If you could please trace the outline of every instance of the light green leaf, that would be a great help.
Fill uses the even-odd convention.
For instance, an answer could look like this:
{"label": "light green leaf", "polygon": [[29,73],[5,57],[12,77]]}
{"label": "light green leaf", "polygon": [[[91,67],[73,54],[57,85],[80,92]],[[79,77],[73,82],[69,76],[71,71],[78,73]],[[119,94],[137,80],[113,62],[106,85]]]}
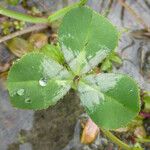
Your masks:
{"label": "light green leaf", "polygon": [[90,69],[97,65],[113,50],[114,50],[117,45],[118,41],[118,33],[116,28],[104,17],[87,7],[81,7],[73,9],[66,14],[62,22],[62,24],[59,31],[59,41],[66,60],[72,69],[76,74],[80,74],[88,72]]}
{"label": "light green leaf", "polygon": [[114,129],[119,128],[125,126],[138,114],[140,105],[139,98],[139,90],[136,83],[129,77],[125,75],[108,73],[109,74],[88,75],[90,76],[85,77],[84,81],[79,82],[79,88],[78,88],[82,104],[91,118],[97,125],[106,129]]}
{"label": "light green leaf", "polygon": [[118,53],[112,53],[109,58],[110,60],[119,64],[122,64],[122,60],[121,59],[117,54]]}
{"label": "light green leaf", "polygon": [[64,64],[65,62],[65,60],[62,52],[59,46],[57,45],[58,46],[47,44],[41,49],[40,53],[41,52],[44,53],[44,54],[54,60],[60,64]]}
{"label": "light green leaf", "polygon": [[112,64],[109,59],[108,59],[104,60],[104,62],[102,64],[101,69],[102,71],[106,71],[110,69],[112,66]]}
{"label": "light green leaf", "polygon": [[51,105],[53,105],[69,91],[70,87],[70,80],[68,80],[69,76],[70,76],[67,70],[66,70],[61,66],[59,64],[52,60],[48,57],[41,53],[29,53],[21,58],[20,60],[16,61],[14,65],[12,67],[9,73],[7,82],[8,84],[8,88],[10,96],[11,102],[13,106],[24,109],[44,109]]}

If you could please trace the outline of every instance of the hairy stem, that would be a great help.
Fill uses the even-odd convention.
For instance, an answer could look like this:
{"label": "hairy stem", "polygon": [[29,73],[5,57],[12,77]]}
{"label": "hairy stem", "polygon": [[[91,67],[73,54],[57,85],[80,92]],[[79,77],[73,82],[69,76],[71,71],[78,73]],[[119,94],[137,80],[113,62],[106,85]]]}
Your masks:
{"label": "hairy stem", "polygon": [[88,0],[80,0],[80,1],[71,5],[61,9],[62,10],[59,10],[47,18],[35,17],[31,16],[18,12],[11,10],[9,10],[0,6],[0,14],[13,18],[19,20],[32,23],[49,23],[54,21],[61,17],[71,9],[76,7],[84,5],[87,1]]}
{"label": "hairy stem", "polygon": [[106,136],[115,143],[123,149],[128,150],[137,150],[135,149],[139,150],[143,150],[140,148],[131,147],[119,139],[115,136],[109,131],[101,128],[101,129]]}

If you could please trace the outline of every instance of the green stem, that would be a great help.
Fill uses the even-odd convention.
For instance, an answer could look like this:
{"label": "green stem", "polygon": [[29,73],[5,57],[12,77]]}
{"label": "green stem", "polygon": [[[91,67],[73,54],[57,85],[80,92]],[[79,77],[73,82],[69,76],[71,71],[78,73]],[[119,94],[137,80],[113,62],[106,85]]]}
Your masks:
{"label": "green stem", "polygon": [[150,139],[140,138],[136,138],[136,141],[142,143],[150,143]]}
{"label": "green stem", "polygon": [[88,0],[80,0],[80,1],[71,5],[61,9],[62,10],[59,10],[47,18],[35,17],[31,16],[18,12],[10,10],[7,9],[2,7],[1,5],[0,7],[0,14],[13,18],[19,20],[32,23],[47,23],[52,22],[63,16],[66,13],[73,8],[84,5],[87,1]]}
{"label": "green stem", "polygon": [[58,19],[59,18],[63,17],[68,11],[79,6],[80,2],[76,3],[75,3],[71,5],[59,10],[53,14],[48,17],[48,22],[52,22]]}
{"label": "green stem", "polygon": [[[115,136],[109,131],[101,128],[101,129],[106,136],[111,140],[122,148],[126,150],[136,150],[136,148],[134,147],[130,147],[130,146],[123,142]],[[142,150],[141,147],[140,149]]]}
{"label": "green stem", "polygon": [[10,10],[7,9],[0,6],[0,14],[7,16],[11,18],[12,18],[23,21],[27,22],[36,23],[48,23],[48,19],[46,18],[42,18],[30,16],[22,13]]}

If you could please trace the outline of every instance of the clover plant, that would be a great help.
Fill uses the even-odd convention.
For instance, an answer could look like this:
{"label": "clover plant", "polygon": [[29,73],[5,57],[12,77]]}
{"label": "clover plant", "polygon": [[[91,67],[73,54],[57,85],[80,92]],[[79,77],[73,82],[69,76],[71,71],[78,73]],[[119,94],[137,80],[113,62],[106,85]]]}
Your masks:
{"label": "clover plant", "polygon": [[58,34],[58,42],[57,46],[48,44],[44,46],[41,50],[28,53],[14,63],[9,71],[7,83],[11,102],[14,107],[25,109],[39,110],[47,108],[56,104],[72,88],[78,93],[82,105],[87,113],[91,118],[109,138],[125,149],[140,149],[142,148],[131,147],[121,141],[111,134],[108,130],[115,129],[126,126],[129,123],[136,117],[140,109],[140,102],[139,89],[137,83],[130,77],[124,74],[110,73],[93,73],[93,69],[104,60],[110,59],[116,47],[117,47],[119,35],[116,27],[111,24],[105,17],[100,15],[88,7],[83,6],[88,0],[81,0],[81,1],[60,10],[47,18],[39,18],[30,16],[16,12],[0,7],[0,14],[24,21],[35,23],[47,23],[55,21],[60,17],[64,16]]}
{"label": "clover plant", "polygon": [[59,46],[48,45],[39,52],[34,52],[26,54],[19,60],[15,62],[10,70],[8,77],[8,88],[12,105],[18,108],[38,110],[49,108],[47,107],[54,105],[72,88],[78,92],[81,102],[88,114],[97,125],[105,129],[116,129],[127,125],[138,114],[140,105],[139,102],[139,90],[135,81],[126,75],[113,73],[102,73],[96,74],[92,73],[92,69],[105,59],[108,55],[112,53],[117,46],[118,40],[118,32],[115,26],[114,26],[104,17],[87,7],[78,7],[69,11],[64,17],[58,33]]}

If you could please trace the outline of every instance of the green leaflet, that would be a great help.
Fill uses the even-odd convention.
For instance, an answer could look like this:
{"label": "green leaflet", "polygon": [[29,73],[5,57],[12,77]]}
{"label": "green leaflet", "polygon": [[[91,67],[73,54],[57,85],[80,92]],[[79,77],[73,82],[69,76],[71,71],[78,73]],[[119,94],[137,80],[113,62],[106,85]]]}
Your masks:
{"label": "green leaflet", "polygon": [[84,81],[79,82],[79,88],[78,88],[82,105],[84,106],[87,112],[94,122],[98,125],[106,129],[115,129],[126,125],[138,114],[139,110],[139,90],[136,83],[130,78],[128,76],[120,74],[115,74],[110,73],[106,74],[90,75],[86,77],[85,76]]}
{"label": "green leaflet", "polygon": [[118,41],[118,33],[116,28],[105,18],[89,8],[85,7],[81,7],[73,9],[66,14],[64,18],[61,26],[59,32],[59,41],[61,46],[64,53],[64,56],[66,60],[72,69],[76,74],[80,74],[88,72],[90,69],[97,65],[113,50],[114,50],[117,45]]}
{"label": "green leaflet", "polygon": [[44,109],[51,105],[53,105],[69,91],[70,87],[69,75],[68,71],[54,61],[49,58],[41,53],[31,53],[24,56],[13,65],[9,73],[7,82],[8,84],[8,88],[11,100],[11,103],[16,107],[24,109]]}
{"label": "green leaflet", "polygon": [[103,71],[107,71],[112,68],[112,64],[109,59],[108,59],[104,60],[104,61],[101,66],[101,70]]}
{"label": "green leaflet", "polygon": [[121,59],[116,52],[113,51],[109,56],[108,55],[106,59],[104,59],[104,62],[103,60],[100,68],[100,70],[104,71],[108,71],[112,70],[113,64],[113,62],[120,65],[122,64],[122,60]]}
{"label": "green leaflet", "polygon": [[58,46],[47,44],[43,47],[42,48],[40,52],[44,53],[44,54],[57,62],[62,65],[65,63],[65,60],[61,50],[59,46],[57,45]]}

